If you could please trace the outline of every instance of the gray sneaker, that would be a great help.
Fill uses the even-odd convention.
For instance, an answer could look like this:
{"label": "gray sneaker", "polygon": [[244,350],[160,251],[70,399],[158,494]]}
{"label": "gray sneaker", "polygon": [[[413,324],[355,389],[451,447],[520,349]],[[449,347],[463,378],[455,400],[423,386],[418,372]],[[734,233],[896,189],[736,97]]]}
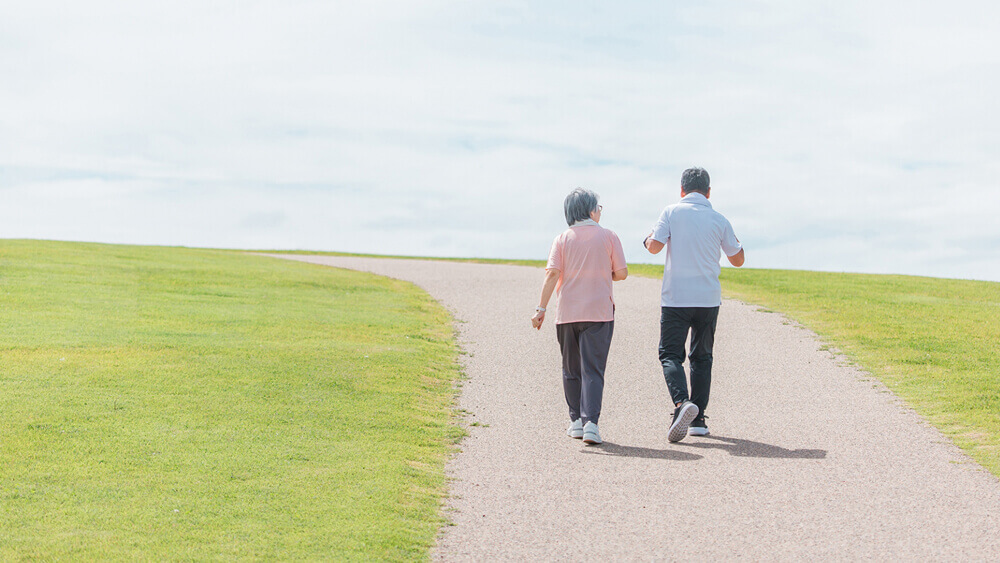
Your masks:
{"label": "gray sneaker", "polygon": [[583,433],[583,441],[587,444],[601,444],[602,440],[599,433],[598,425],[591,421],[584,426]]}
{"label": "gray sneaker", "polygon": [[567,430],[567,435],[572,438],[579,439],[584,438],[584,427],[581,419],[577,419],[573,421]]}
{"label": "gray sneaker", "polygon": [[690,423],[697,417],[699,411],[698,406],[689,401],[685,401],[680,406],[675,409],[673,420],[668,432],[668,441],[673,442],[678,442],[687,436]]}

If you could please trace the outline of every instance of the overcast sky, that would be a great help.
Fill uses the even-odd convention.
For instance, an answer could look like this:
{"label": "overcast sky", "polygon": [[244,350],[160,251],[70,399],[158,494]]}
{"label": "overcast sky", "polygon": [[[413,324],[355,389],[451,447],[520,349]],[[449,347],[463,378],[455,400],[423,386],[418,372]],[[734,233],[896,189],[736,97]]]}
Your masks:
{"label": "overcast sky", "polygon": [[576,185],[594,189],[604,206],[602,223],[620,234],[630,261],[656,261],[640,245],[664,205],[677,201],[682,169],[703,165],[712,176],[712,202],[731,222],[746,248],[748,267],[910,274],[1000,280],[1000,33],[1000,5],[992,2],[751,2],[304,2],[292,1],[53,2],[0,0],[0,237],[244,248],[314,249],[415,255],[544,258],[554,236],[565,228],[561,200]]}

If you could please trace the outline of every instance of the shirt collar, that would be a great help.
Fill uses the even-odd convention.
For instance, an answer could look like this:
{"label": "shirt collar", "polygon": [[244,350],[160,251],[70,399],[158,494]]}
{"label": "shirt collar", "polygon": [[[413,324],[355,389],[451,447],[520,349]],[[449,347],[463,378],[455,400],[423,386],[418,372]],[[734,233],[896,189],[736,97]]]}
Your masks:
{"label": "shirt collar", "polygon": [[684,196],[681,200],[683,202],[698,205],[703,205],[712,208],[711,204],[706,196],[698,192],[693,192]]}
{"label": "shirt collar", "polygon": [[571,227],[588,226],[600,226],[597,222],[593,220],[588,218],[588,219],[581,220],[574,223]]}

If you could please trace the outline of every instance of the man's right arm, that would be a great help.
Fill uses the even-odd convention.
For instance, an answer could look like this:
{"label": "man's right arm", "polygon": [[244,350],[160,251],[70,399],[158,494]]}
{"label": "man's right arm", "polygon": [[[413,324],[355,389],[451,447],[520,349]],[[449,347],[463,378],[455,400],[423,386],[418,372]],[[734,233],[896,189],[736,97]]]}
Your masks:
{"label": "man's right arm", "polygon": [[643,243],[648,252],[652,254],[657,254],[662,251],[670,237],[670,213],[669,215],[670,205],[662,211],[653,229],[646,238]]}
{"label": "man's right arm", "polygon": [[652,238],[653,233],[651,232],[644,241],[644,245],[647,250],[652,254],[658,254],[665,247],[664,243],[658,241]]}

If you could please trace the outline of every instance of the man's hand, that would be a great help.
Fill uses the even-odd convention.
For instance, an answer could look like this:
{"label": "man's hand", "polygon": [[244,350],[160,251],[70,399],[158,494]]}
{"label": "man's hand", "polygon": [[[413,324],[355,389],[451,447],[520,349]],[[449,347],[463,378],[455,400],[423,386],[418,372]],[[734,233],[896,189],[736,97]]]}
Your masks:
{"label": "man's hand", "polygon": [[533,328],[539,331],[544,321],[545,315],[545,311],[537,311],[531,320]]}
{"label": "man's hand", "polygon": [[653,232],[651,231],[644,241],[644,247],[652,254],[656,254],[660,252],[663,248],[664,244],[652,238]]}

